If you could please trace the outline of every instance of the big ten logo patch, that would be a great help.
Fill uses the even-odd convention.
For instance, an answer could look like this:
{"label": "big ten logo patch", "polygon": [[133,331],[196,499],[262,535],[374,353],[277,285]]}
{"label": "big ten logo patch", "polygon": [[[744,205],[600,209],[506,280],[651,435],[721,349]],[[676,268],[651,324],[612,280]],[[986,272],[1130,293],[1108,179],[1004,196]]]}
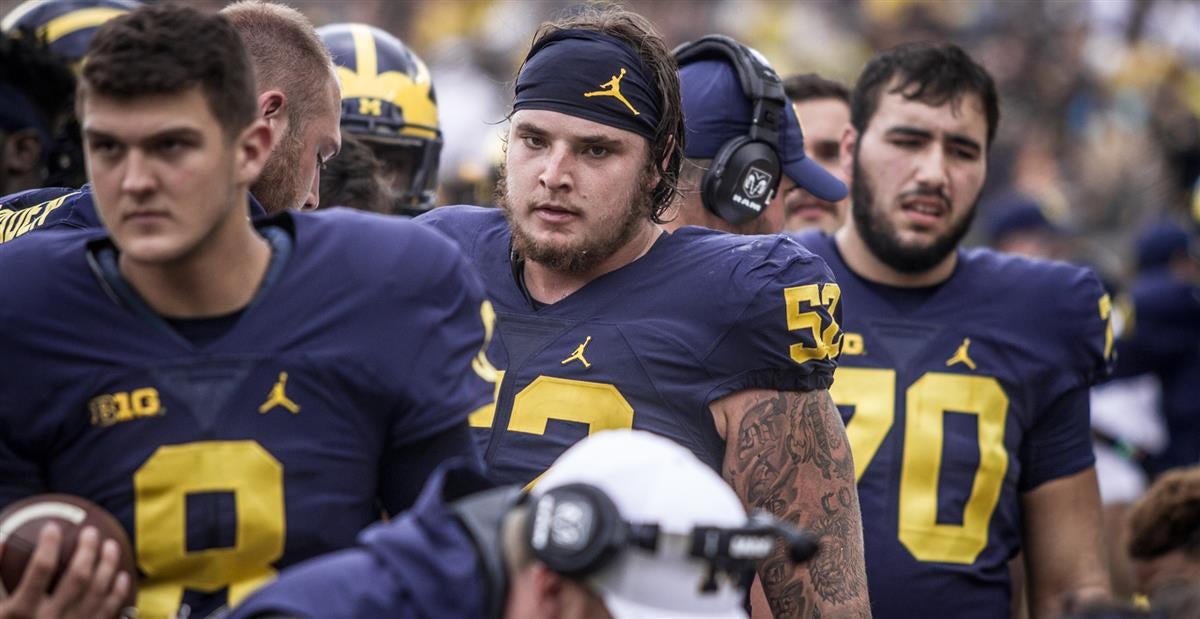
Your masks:
{"label": "big ten logo patch", "polygon": [[138,419],[158,416],[165,413],[165,409],[162,407],[158,391],[152,387],[145,387],[129,391],[125,391],[96,396],[89,401],[88,407],[90,412],[92,425],[102,427]]}

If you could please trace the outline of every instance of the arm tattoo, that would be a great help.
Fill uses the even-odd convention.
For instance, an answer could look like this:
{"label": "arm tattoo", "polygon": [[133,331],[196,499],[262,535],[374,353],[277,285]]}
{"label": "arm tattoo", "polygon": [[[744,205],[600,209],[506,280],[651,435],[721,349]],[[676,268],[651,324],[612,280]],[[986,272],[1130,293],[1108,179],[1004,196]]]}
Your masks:
{"label": "arm tattoo", "polygon": [[812,560],[797,568],[787,558],[782,546],[760,568],[760,577],[775,617],[858,617],[870,615],[865,576],[860,513],[854,476],[854,467],[841,418],[826,390],[809,392],[772,392],[769,397],[760,398],[746,409],[739,427],[729,437],[725,460],[725,476],[750,509],[763,509],[819,535],[822,549]]}

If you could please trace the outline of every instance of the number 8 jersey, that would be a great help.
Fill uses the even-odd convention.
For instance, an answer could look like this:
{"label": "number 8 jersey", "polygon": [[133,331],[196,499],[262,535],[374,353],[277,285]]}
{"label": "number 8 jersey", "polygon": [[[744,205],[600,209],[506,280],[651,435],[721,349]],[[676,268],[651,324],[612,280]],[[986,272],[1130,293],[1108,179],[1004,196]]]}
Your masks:
{"label": "number 8 jersey", "polygon": [[491,474],[500,482],[525,484],[534,480],[568,447],[592,432],[630,427],[650,431],[682,444],[719,472],[726,447],[715,429],[709,403],[725,395],[748,388],[806,391],[828,388],[841,335],[835,318],[841,314],[838,289],[823,262],[785,236],[737,236],[699,228],[686,228],[660,236],[644,257],[593,280],[556,304],[537,308],[524,293],[511,256],[509,228],[499,208],[441,207],[418,218],[455,238],[478,269],[497,312],[497,329],[487,356],[498,366],[496,408],[476,414],[471,420]]}
{"label": "number 8 jersey", "polygon": [[1078,473],[1094,465],[1090,438],[1088,387],[1108,372],[1112,346],[1109,299],[1091,272],[1062,263],[1029,260],[985,250],[959,250],[957,266],[950,279],[932,288],[906,289],[876,284],[859,277],[845,265],[832,237],[809,231],[797,239],[828,262],[851,309],[845,313],[843,345],[831,394],[842,412],[855,463],[863,519],[868,580],[874,617],[1009,617],[1010,585],[1008,562],[1020,547],[1020,495],[1048,481]]}
{"label": "number 8 jersey", "polygon": [[114,513],[131,535],[140,572],[138,607],[142,618],[173,618],[185,604],[193,617],[204,617],[223,604],[234,605],[284,567],[316,555],[351,546],[361,528],[378,519],[381,506],[394,514],[407,507],[424,480],[412,478],[416,457],[431,438],[460,427],[465,455],[476,457],[464,423],[469,413],[491,401],[491,386],[471,369],[484,344],[482,287],[451,241],[409,221],[342,210],[312,214],[286,213],[258,223],[273,248],[273,259],[255,300],[219,335],[204,343],[189,340],[145,305],[117,273],[112,245],[95,231],[46,232],[0,245],[0,351],[6,362],[0,381],[0,507],[27,495],[58,491],[88,498]]}

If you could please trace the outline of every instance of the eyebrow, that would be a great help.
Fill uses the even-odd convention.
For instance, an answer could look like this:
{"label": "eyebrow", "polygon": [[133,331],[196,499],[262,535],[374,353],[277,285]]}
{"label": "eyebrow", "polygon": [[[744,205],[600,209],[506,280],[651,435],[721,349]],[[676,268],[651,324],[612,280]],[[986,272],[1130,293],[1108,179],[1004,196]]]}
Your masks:
{"label": "eyebrow", "polygon": [[[603,134],[588,134],[579,136],[571,136],[570,139],[574,142],[585,145],[601,145],[611,147],[623,146],[625,143],[618,138]],[[522,122],[515,125],[515,131],[540,136],[544,136],[549,135],[547,131],[536,125],[526,122]]]}
{"label": "eyebrow", "polygon": [[537,126],[527,122],[521,122],[514,126],[515,131],[540,135],[545,135],[545,131]]}
{"label": "eyebrow", "polygon": [[[173,127],[142,137],[134,142],[143,143],[147,143],[170,138],[186,138],[193,139],[202,137],[202,133],[197,129],[190,127]],[[104,138],[122,142],[128,142],[108,132],[92,128],[84,128],[83,135],[89,139],[95,139]]]}
{"label": "eyebrow", "polygon": [[[927,130],[909,126],[897,126],[889,129],[886,133],[890,135],[896,134],[929,140],[934,139],[934,134]],[[946,138],[950,143],[978,151],[982,151],[982,145],[977,141],[960,133],[947,133]]]}

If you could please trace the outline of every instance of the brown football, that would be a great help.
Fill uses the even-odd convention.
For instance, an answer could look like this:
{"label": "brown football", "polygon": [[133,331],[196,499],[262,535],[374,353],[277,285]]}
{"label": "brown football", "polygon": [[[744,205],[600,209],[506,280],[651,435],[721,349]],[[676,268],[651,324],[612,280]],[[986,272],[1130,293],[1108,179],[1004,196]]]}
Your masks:
{"label": "brown football", "polygon": [[[17,587],[35,548],[43,525],[52,522],[57,523],[63,533],[58,566],[51,582],[50,591],[54,589],[75,550],[78,534],[87,525],[97,528],[102,540],[113,539],[120,545],[121,555],[118,569],[129,574],[132,585],[136,583],[137,574],[130,542],[123,528],[116,518],[101,507],[83,498],[64,494],[44,494],[26,498],[10,505],[0,513],[0,542],[4,543],[0,557],[0,599]],[[124,606],[134,607],[136,598],[136,586],[132,586]]]}

